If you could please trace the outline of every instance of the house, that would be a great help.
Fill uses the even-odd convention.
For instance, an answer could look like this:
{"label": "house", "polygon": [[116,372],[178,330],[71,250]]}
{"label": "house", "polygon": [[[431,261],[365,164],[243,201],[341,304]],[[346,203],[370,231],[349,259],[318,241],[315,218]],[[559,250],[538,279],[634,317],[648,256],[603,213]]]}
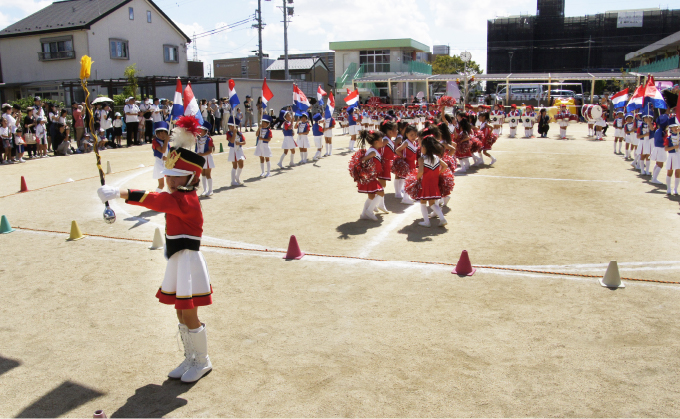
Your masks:
{"label": "house", "polygon": [[[259,65],[259,57],[255,56],[247,56],[249,57],[237,58],[219,59],[213,60],[214,74],[215,77],[237,78],[256,79],[260,79],[261,77]],[[275,61],[269,58],[268,54],[263,54],[262,62],[263,70],[270,66]],[[267,76],[265,71],[264,77],[268,77]]]}
{"label": "house", "polygon": [[[190,39],[152,0],[67,0],[55,2],[48,6],[0,31],[0,53],[2,80],[5,84],[0,87],[2,103],[23,97],[37,95],[70,103],[70,95],[66,95],[61,85],[62,81],[73,81],[79,77],[80,59],[83,55],[91,56],[93,63],[90,76],[95,80],[124,78],[124,69],[133,63],[144,76],[188,76],[187,47]],[[83,90],[75,92],[75,100],[83,101]],[[118,92],[95,92],[111,95]]]}
{"label": "house", "polygon": [[[326,91],[330,91],[331,87],[329,84],[329,69],[321,58],[317,57],[312,58],[292,59],[288,60],[289,77],[305,94],[309,98],[316,98],[317,87],[321,86]],[[265,70],[269,72],[271,80],[285,80],[285,59],[278,59]]]}
{"label": "house", "polygon": [[[335,53],[331,51],[325,51],[323,52],[314,52],[302,53],[288,54],[289,60],[293,59],[308,58],[321,58],[327,67],[329,72],[328,83],[331,87],[335,85]],[[278,59],[283,60],[285,55],[280,55]]]}
{"label": "house", "polygon": [[368,79],[373,75],[380,75],[380,79],[398,79],[393,82],[372,82],[360,83],[356,85],[363,99],[370,96],[389,97],[392,103],[400,103],[421,91],[427,91],[425,79],[432,74],[432,67],[427,63],[430,59],[430,47],[412,39],[399,39],[370,40],[354,41],[330,42],[329,49],[335,52],[335,64],[336,74],[341,74],[336,80],[335,88],[337,92],[344,92],[346,88],[353,88],[353,81],[362,78]]}

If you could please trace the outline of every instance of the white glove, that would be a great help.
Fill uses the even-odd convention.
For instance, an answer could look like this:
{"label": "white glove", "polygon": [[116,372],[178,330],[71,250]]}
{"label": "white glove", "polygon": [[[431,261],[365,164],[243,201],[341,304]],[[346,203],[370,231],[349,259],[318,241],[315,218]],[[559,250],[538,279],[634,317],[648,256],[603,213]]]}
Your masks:
{"label": "white glove", "polygon": [[120,188],[107,185],[105,185],[98,188],[97,193],[102,202],[103,203],[116,198],[120,198]]}

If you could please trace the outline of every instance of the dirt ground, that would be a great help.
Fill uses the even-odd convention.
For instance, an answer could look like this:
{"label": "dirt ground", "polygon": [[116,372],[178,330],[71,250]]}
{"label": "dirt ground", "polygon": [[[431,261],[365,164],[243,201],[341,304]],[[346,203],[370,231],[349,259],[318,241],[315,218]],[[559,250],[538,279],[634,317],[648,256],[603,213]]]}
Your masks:
{"label": "dirt ground", "polygon": [[[214,289],[214,305],[198,310],[207,327],[213,372],[192,386],[165,379],[168,372],[181,362],[174,310],[154,299],[166,265],[161,250],[149,250],[149,243],[123,239],[151,240],[156,227],[164,227],[163,215],[115,201],[116,224],[105,224],[96,191],[99,184],[93,154],[51,158],[0,168],[0,210],[14,226],[48,231],[19,230],[0,236],[2,290],[6,300],[0,307],[0,417],[88,417],[99,408],[112,417],[335,416],[385,417],[498,416],[680,417],[680,347],[677,343],[680,285],[626,281],[626,289],[608,290],[592,278],[481,269],[471,278],[452,275],[450,266],[418,262],[455,263],[464,248],[474,264],[602,276],[610,259],[619,261],[621,276],[679,282],[680,199],[636,173],[621,155],[613,154],[612,133],[601,142],[586,138],[586,125],[570,126],[568,140],[557,140],[557,126],[551,127],[549,139],[508,139],[506,131],[493,148],[499,162],[457,176],[446,228],[420,228],[420,209],[399,204],[389,183],[385,202],[392,213],[381,216],[379,222],[358,219],[365,197],[357,193],[347,171],[347,137],[336,130],[334,156],[306,165],[274,170],[272,178],[260,179],[253,134],[248,133],[243,187],[232,187],[226,153],[215,155],[215,195],[203,200],[205,244],[242,249],[203,247]],[[102,163],[110,162],[114,173],[107,175],[107,183],[126,188],[154,188],[150,146],[103,152]],[[284,249],[293,233],[306,253],[381,259],[385,262],[312,256],[285,262],[281,254],[247,249]],[[73,219],[85,234],[108,235],[65,242]],[[275,131],[273,169],[280,153],[281,131]],[[14,196],[22,175],[32,191]]]}

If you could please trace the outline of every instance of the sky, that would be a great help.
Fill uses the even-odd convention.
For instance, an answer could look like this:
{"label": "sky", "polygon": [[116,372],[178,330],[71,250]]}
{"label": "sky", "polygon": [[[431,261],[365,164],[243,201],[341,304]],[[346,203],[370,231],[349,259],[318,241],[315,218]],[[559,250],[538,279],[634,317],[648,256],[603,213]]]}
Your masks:
{"label": "sky", "polygon": [[[288,31],[289,53],[327,51],[331,41],[341,41],[404,38],[412,38],[431,47],[435,45],[450,45],[452,53],[471,52],[473,60],[486,68],[486,38],[487,20],[502,16],[536,13],[536,0],[515,0],[511,1],[483,0],[293,0],[294,13]],[[189,37],[243,20],[255,15],[258,0],[154,0],[157,4]],[[196,39],[198,59],[203,61],[206,74],[214,59],[241,57],[252,55],[258,44],[257,30],[250,26],[256,22],[249,22],[240,26]],[[565,16],[578,16],[616,10],[654,7],[680,9],[680,0],[667,0],[662,5],[636,0],[566,0]],[[262,17],[266,26],[263,32],[263,52],[269,53],[270,58],[276,58],[284,53],[283,16],[281,9],[284,0],[262,1]],[[0,0],[0,27],[3,28],[33,13],[52,2],[41,0]],[[189,58],[193,58],[193,45],[188,48]]]}

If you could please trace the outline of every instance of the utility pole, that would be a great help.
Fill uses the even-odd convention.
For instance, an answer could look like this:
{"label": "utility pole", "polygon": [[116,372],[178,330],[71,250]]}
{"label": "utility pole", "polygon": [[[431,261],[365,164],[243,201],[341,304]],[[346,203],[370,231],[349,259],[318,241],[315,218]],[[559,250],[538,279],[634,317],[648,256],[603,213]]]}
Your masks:
{"label": "utility pole", "polygon": [[262,35],[262,31],[264,26],[262,22],[261,5],[261,0],[258,0],[258,9],[256,10],[257,18],[257,25],[252,26],[258,28],[258,40],[259,44],[258,51],[259,64],[260,68],[259,74],[261,79],[264,78],[263,57]]}
{"label": "utility pole", "polygon": [[512,60],[514,52],[515,51],[510,51],[508,52],[509,54],[509,73],[512,73]]}
{"label": "utility pole", "polygon": [[592,36],[590,36],[588,41],[586,41],[588,44],[588,57],[587,66],[587,70],[590,70],[590,64],[591,48],[591,44],[595,41],[592,41]]}
{"label": "utility pole", "polygon": [[284,32],[284,60],[285,58],[284,68],[285,80],[289,80],[288,52],[287,26],[288,24],[288,10],[286,4],[286,0],[282,0],[283,4]]}

